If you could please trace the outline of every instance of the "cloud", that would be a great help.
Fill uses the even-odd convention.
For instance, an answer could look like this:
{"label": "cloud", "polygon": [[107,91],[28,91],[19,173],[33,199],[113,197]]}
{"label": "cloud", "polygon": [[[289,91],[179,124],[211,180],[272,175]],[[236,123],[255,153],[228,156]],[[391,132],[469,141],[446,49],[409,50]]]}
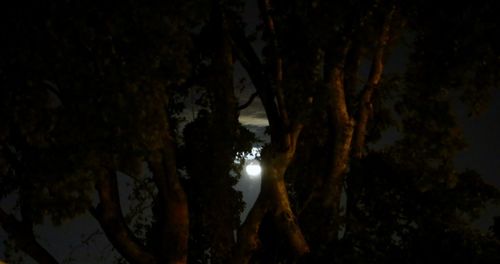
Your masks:
{"label": "cloud", "polygon": [[268,119],[261,102],[259,98],[255,98],[251,105],[241,111],[239,119],[240,123],[241,123],[246,126],[259,126],[264,127],[269,125]]}
{"label": "cloud", "polygon": [[268,119],[257,116],[251,115],[240,115],[239,119],[240,123],[246,126],[253,126],[264,127],[269,125]]}

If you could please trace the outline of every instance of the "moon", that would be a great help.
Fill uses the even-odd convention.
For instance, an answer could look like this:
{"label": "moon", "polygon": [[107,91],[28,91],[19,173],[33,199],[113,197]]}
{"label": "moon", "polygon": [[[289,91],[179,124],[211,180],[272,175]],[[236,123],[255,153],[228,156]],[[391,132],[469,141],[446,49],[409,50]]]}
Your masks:
{"label": "moon", "polygon": [[245,171],[250,178],[255,179],[260,177],[262,170],[262,169],[259,163],[255,161],[253,161],[253,162],[247,165],[246,164]]}

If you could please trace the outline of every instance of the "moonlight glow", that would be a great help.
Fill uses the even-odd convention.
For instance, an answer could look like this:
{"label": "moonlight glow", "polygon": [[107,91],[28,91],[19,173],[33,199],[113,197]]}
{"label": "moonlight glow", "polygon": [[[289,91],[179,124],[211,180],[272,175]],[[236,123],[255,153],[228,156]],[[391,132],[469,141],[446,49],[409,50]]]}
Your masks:
{"label": "moonlight glow", "polygon": [[262,170],[260,165],[256,162],[253,162],[251,163],[245,167],[245,170],[247,174],[248,174],[250,178],[258,178],[260,175]]}

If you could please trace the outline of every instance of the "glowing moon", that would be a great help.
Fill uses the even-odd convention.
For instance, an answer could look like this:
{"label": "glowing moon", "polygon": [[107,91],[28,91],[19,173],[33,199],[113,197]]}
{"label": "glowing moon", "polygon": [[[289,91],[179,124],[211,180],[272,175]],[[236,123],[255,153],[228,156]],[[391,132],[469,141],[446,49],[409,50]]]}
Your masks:
{"label": "glowing moon", "polygon": [[245,168],[246,173],[247,173],[250,178],[255,178],[259,177],[262,171],[262,170],[261,166],[257,163],[252,163],[248,165]]}

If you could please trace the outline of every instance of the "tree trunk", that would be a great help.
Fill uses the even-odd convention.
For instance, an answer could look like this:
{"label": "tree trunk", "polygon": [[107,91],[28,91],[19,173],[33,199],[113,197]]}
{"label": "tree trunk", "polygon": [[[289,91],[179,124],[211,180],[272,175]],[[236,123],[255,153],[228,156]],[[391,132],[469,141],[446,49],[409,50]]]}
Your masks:
{"label": "tree trunk", "polygon": [[344,91],[344,80],[343,63],[338,63],[333,66],[329,73],[329,83],[328,83],[330,99],[329,105],[330,109],[330,113],[334,126],[334,136],[331,166],[325,185],[323,205],[326,210],[331,210],[331,215],[333,223],[329,237],[334,239],[338,236],[338,232],[340,223],[340,203],[343,187],[344,177],[347,170],[350,159],[350,155],[352,140],[354,129],[354,121],[349,115],[347,108]]}
{"label": "tree trunk", "polygon": [[255,204],[238,233],[238,244],[234,253],[232,263],[249,263],[253,253],[257,250],[261,243],[258,236],[260,225],[265,215],[269,213],[280,231],[278,235],[284,235],[296,255],[301,256],[309,252],[309,247],[302,233],[296,217],[291,208],[285,181],[284,176],[287,169],[295,156],[296,145],[302,126],[298,124],[286,137],[284,141],[289,143],[285,151],[280,148],[273,148],[268,155],[264,155],[262,164],[263,168],[261,191]]}
{"label": "tree trunk", "polygon": [[210,141],[206,142],[209,157],[208,170],[200,176],[205,178],[206,186],[200,186],[207,195],[206,200],[202,202],[204,206],[202,214],[206,217],[205,221],[207,238],[210,245],[210,252],[212,263],[226,263],[231,257],[232,250],[235,244],[234,231],[237,227],[239,222],[239,210],[240,202],[238,193],[233,187],[237,182],[231,174],[236,153],[234,146],[237,140],[238,118],[238,102],[234,94],[232,45],[228,32],[226,17],[222,9],[220,1],[214,0],[210,24],[210,46],[215,47],[209,52],[212,62],[208,70],[209,74],[207,85],[207,93],[210,98],[210,121],[207,133]]}
{"label": "tree trunk", "polygon": [[189,218],[187,198],[179,180],[176,170],[176,162],[172,142],[170,142],[163,151],[158,151],[152,155],[150,162],[150,166],[153,173],[153,177],[157,186],[160,205],[160,225],[161,233],[160,246],[161,254],[160,258],[162,263],[171,263],[180,264],[187,263],[188,244],[189,234]]}

